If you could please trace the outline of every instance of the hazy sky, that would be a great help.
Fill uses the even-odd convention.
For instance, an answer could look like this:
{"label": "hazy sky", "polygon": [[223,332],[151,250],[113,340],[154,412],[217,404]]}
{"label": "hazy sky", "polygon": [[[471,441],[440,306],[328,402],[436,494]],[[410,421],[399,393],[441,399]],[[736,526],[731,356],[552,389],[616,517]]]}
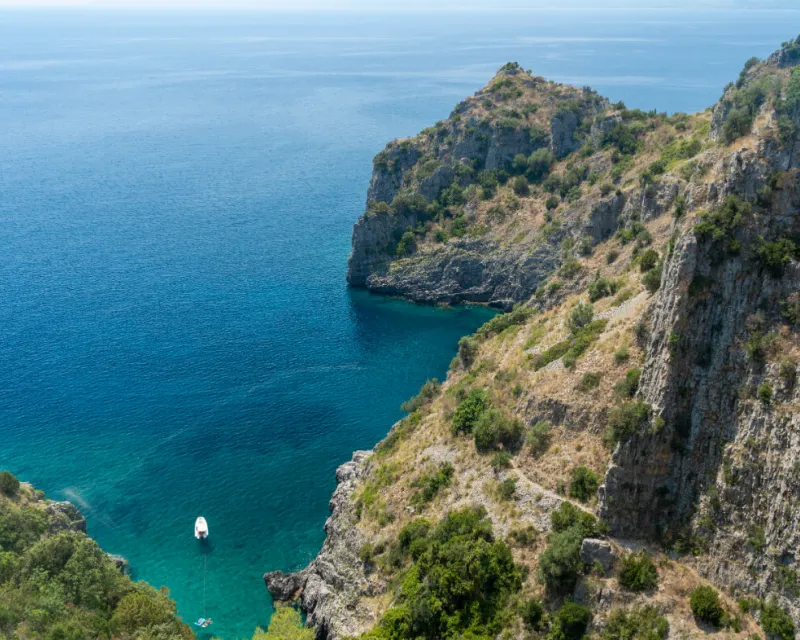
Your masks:
{"label": "hazy sky", "polygon": [[116,8],[120,7],[161,8],[258,8],[276,10],[314,9],[321,10],[367,10],[371,11],[388,10],[461,10],[532,9],[627,8],[667,8],[696,9],[700,8],[743,9],[787,8],[787,3],[779,0],[475,0],[276,0],[0,0],[0,7],[83,7]]}

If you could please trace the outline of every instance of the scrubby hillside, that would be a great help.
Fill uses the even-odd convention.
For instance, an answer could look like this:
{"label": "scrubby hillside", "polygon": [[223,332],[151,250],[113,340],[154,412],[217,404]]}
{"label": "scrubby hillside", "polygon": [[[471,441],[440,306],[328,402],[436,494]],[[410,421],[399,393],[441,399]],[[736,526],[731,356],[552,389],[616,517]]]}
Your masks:
{"label": "scrubby hillside", "polygon": [[122,640],[174,640],[195,638],[192,630],[175,616],[175,606],[166,590],[157,591],[144,582],[134,582],[123,573],[124,561],[107,555],[85,533],[85,520],[72,504],[47,501],[29,485],[19,483],[9,472],[0,472],[0,638],[18,639],[77,640],[82,639],[115,638]]}
{"label": "scrubby hillside", "polygon": [[393,143],[378,157],[366,214],[355,226],[350,282],[424,301],[484,301],[509,309],[462,342],[444,384],[430,380],[404,408],[409,413],[372,452],[360,452],[339,471],[324,548],[307,569],[295,575],[267,574],[267,585],[278,599],[299,599],[319,637],[418,638],[689,638],[702,636],[794,638],[800,618],[800,509],[800,392],[797,377],[800,347],[800,38],[762,62],[752,59],[714,108],[696,115],[644,113],[612,105],[592,92],[554,85],[507,64],[487,88],[461,104],[447,121],[411,140]]}

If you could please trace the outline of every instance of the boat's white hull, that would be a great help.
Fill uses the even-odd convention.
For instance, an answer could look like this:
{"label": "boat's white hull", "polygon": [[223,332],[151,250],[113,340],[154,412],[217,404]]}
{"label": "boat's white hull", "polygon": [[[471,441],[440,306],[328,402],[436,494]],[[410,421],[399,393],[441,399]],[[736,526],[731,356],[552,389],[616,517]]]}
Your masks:
{"label": "boat's white hull", "polygon": [[198,517],[195,523],[195,527],[194,531],[196,539],[204,539],[208,537],[208,526],[206,520],[202,517]]}

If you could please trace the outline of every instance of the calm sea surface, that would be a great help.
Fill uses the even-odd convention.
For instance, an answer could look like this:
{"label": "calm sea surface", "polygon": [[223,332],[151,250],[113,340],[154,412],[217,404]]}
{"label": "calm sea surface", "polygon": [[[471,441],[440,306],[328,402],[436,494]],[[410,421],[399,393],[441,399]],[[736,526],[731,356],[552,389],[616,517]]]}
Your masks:
{"label": "calm sea surface", "polygon": [[594,87],[609,97],[643,109],[690,111],[710,106],[749,56],[766,54],[800,30],[797,11],[696,13],[611,11],[391,16],[280,15],[237,13],[0,12],[0,464],[54,497],[73,500],[88,517],[89,531],[107,551],[127,556],[138,578],[169,586],[186,620],[203,615],[202,554],[191,534],[195,516],[205,515],[211,530],[205,613],[215,618],[214,634],[227,639],[246,636],[269,619],[271,605],[261,580],[262,571],[303,567],[320,548],[335,469],[356,449],[372,447],[401,415],[398,405],[431,376],[443,377],[458,340],[490,317],[484,309],[428,309],[347,290],[344,278],[352,225],[362,209],[374,154],[390,139],[410,135],[446,116],[457,101],[483,85],[509,59],[556,80]]}

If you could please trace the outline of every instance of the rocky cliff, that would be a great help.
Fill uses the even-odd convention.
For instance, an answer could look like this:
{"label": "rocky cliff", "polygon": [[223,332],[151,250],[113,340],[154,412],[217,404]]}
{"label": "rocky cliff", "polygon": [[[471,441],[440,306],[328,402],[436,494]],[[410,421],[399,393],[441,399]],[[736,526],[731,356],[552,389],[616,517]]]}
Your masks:
{"label": "rocky cliff", "polygon": [[[592,92],[549,83],[510,64],[444,122],[413,139],[392,143],[377,157],[366,212],[355,226],[348,275],[351,284],[430,303],[484,302],[508,309],[462,342],[445,384],[427,383],[383,443],[342,468],[321,555],[297,575],[267,574],[267,582],[275,598],[299,597],[320,637],[393,638],[471,633],[478,636],[635,638],[696,637],[713,630],[725,637],[793,638],[800,619],[799,419],[800,290],[800,39],[789,42],[763,62],[752,58],[713,108],[695,115],[646,113],[611,104]],[[478,542],[457,541],[466,557],[488,540],[500,559],[509,552],[520,574],[511,569],[476,588],[475,596],[455,596],[439,579],[459,563],[446,553],[455,521],[479,528]],[[564,621],[585,615],[577,632]],[[482,611],[466,624],[464,607]]]}

